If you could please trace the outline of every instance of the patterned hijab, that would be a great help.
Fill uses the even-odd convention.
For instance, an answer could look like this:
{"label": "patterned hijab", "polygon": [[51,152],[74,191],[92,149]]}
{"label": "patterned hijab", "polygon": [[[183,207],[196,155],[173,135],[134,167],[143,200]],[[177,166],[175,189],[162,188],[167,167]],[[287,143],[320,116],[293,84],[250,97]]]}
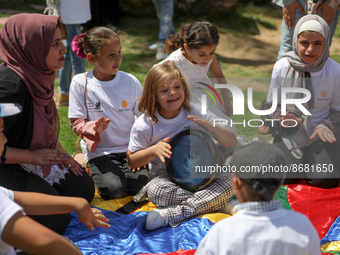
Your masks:
{"label": "patterned hijab", "polygon": [[46,60],[48,54],[60,19],[59,16],[51,16],[39,14],[18,14],[10,17],[2,27],[0,31],[0,57],[4,63],[18,75],[25,84],[33,100],[33,109],[34,113],[33,128],[33,136],[29,149],[50,148],[55,148],[60,127],[57,111],[53,98],[54,90],[55,71],[48,70]]}

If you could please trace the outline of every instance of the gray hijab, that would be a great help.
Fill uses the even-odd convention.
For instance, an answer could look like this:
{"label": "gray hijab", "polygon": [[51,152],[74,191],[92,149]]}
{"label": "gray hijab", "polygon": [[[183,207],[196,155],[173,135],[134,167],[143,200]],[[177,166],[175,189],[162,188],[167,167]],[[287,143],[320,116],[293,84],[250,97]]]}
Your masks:
{"label": "gray hijab", "polygon": [[[319,15],[306,15],[299,20],[294,29],[293,42],[293,51],[281,55],[280,58],[286,57],[290,65],[287,70],[282,87],[289,87],[304,88],[310,91],[312,96],[308,104],[304,104],[304,106],[307,110],[314,108],[314,95],[312,83],[310,76],[310,72],[314,72],[321,71],[325,64],[329,56],[330,34],[330,30],[328,25]],[[323,51],[319,58],[314,62],[310,64],[304,62],[298,55],[298,36],[302,25],[307,26],[309,30],[302,30],[305,31],[312,31],[321,33],[325,39],[325,46]],[[294,106],[288,106],[287,111],[294,113],[302,117],[303,122],[300,126],[298,131],[292,134],[285,135],[281,138],[294,157],[300,159],[303,155],[301,148],[305,147],[311,144],[313,142],[308,138],[312,135],[310,134],[311,124],[311,116],[302,114],[301,111]],[[301,93],[289,93],[286,98],[300,98],[302,97]],[[313,28],[313,26],[304,23],[312,20],[317,21],[321,26],[316,26],[319,28]]]}
{"label": "gray hijab", "polygon": [[[281,58],[287,57],[290,64],[295,70],[297,72],[303,72],[301,71],[310,72],[316,72],[321,70],[326,62],[329,56],[330,38],[330,30],[328,24],[320,16],[316,15],[306,15],[301,18],[297,23],[294,30],[293,40],[292,41],[293,51],[285,53],[278,58]],[[322,27],[325,36],[325,47],[321,55],[314,63],[310,64],[306,63],[299,57],[297,47],[298,49],[298,39],[300,28],[303,24],[310,20],[314,20],[320,23]],[[313,30],[312,31],[318,32],[320,31]]]}

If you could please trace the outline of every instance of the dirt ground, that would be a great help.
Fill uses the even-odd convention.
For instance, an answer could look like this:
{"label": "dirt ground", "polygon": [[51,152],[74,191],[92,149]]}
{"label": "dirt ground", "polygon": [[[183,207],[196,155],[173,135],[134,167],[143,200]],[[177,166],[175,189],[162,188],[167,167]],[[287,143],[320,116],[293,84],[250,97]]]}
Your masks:
{"label": "dirt ground", "polygon": [[[280,19],[275,19],[275,23],[276,29],[271,29],[263,27],[259,27],[259,33],[256,35],[250,35],[236,36],[231,33],[221,35],[220,43],[217,49],[217,53],[220,58],[226,58],[228,65],[232,65],[253,68],[258,71],[267,71],[271,72],[274,64],[276,60],[278,51],[280,47],[281,21]],[[330,54],[339,54],[340,50],[340,38],[333,38]],[[267,91],[268,87],[259,82],[258,84],[252,84],[253,89],[263,91]],[[238,84],[242,89],[250,86],[246,83],[238,82]]]}

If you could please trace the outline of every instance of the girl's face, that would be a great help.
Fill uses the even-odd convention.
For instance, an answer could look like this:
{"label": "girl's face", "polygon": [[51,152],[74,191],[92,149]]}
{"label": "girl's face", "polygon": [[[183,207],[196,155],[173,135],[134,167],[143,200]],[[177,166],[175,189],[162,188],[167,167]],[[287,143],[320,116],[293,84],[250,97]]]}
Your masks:
{"label": "girl's face", "polygon": [[298,37],[298,53],[300,57],[305,63],[310,64],[314,63],[321,55],[324,49],[325,45],[325,38],[320,33],[316,32],[315,32],[306,31],[301,33]]}
{"label": "girl's face", "polygon": [[103,45],[98,55],[96,57],[90,53],[88,54],[88,58],[90,62],[94,65],[94,74],[97,79],[103,81],[108,81],[113,79],[118,71],[119,71],[119,67],[122,61],[120,38],[111,38]]}
{"label": "girl's face", "polygon": [[3,132],[4,130],[4,123],[3,118],[0,118],[0,155],[2,155],[4,148],[5,143],[6,145],[7,139]]}
{"label": "girl's face", "polygon": [[52,42],[51,47],[47,56],[46,57],[46,61],[48,70],[57,70],[62,68],[65,60],[64,54],[66,54],[67,50],[63,43],[62,42],[62,34],[60,28],[57,28],[55,32],[53,41]]}
{"label": "girl's face", "polygon": [[167,79],[157,91],[156,93],[157,101],[158,102],[160,106],[159,113],[163,118],[170,119],[176,117],[179,113],[184,100],[185,96],[184,90],[181,81],[176,78],[170,77],[171,78]]}
{"label": "girl's face", "polygon": [[217,44],[215,44],[207,46],[201,46],[200,48],[196,49],[190,49],[185,43],[184,46],[186,52],[186,56],[188,59],[190,61],[197,64],[202,67],[206,66],[213,58],[215,55]]}

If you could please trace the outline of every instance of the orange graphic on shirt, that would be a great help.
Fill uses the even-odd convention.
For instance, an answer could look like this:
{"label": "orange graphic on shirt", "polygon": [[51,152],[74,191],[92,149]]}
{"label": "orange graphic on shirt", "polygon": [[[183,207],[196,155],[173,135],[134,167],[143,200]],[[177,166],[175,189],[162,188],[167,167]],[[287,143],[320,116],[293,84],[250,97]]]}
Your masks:
{"label": "orange graphic on shirt", "polygon": [[324,90],[320,92],[320,94],[322,97],[326,97],[327,95],[327,91]]}
{"label": "orange graphic on shirt", "polygon": [[124,108],[127,108],[128,106],[128,102],[124,100],[124,101],[121,102],[121,106]]}

